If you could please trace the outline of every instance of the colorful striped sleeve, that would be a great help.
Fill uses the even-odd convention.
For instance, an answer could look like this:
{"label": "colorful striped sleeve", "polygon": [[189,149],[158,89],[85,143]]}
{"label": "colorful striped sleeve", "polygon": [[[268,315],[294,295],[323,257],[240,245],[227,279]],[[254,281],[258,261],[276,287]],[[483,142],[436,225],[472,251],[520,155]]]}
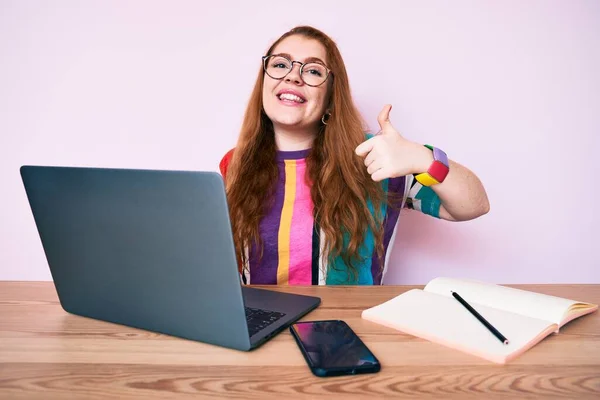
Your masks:
{"label": "colorful striped sleeve", "polygon": [[424,186],[415,179],[413,175],[407,175],[406,179],[404,208],[413,209],[432,216],[439,219],[439,211],[441,202],[438,196],[431,187]]}
{"label": "colorful striped sleeve", "polygon": [[232,158],[234,149],[231,149],[224,155],[219,164],[219,168],[222,175],[224,179],[226,176],[228,167]]}

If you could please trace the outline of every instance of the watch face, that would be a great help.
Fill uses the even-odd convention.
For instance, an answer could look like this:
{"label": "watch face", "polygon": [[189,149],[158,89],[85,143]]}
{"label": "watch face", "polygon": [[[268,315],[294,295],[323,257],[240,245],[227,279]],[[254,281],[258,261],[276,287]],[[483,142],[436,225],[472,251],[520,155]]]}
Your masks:
{"label": "watch face", "polygon": [[449,168],[441,162],[437,160],[435,160],[431,165],[428,171],[428,172],[433,178],[439,182],[443,182],[446,177],[449,171]]}

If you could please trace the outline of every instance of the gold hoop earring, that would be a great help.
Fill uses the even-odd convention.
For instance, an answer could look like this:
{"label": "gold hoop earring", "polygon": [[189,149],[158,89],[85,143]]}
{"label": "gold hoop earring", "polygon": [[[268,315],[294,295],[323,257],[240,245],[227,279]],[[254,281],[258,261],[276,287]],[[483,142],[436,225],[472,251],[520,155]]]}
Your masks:
{"label": "gold hoop earring", "polygon": [[331,117],[331,112],[328,111],[322,116],[321,121],[324,125],[327,125],[327,120],[328,122]]}

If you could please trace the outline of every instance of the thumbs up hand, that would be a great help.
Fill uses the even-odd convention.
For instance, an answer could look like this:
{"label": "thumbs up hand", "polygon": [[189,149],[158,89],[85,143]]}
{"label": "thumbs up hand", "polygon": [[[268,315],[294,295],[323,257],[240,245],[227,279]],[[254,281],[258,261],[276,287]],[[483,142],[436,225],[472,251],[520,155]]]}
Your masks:
{"label": "thumbs up hand", "polygon": [[378,120],[381,130],[377,135],[360,144],[355,150],[357,155],[364,158],[364,162],[368,172],[374,181],[380,181],[388,178],[392,178],[417,173],[426,172],[433,160],[433,156],[430,150],[424,146],[410,141],[401,136],[398,132],[392,125],[389,118],[389,114],[392,106],[386,104],[378,116]]}

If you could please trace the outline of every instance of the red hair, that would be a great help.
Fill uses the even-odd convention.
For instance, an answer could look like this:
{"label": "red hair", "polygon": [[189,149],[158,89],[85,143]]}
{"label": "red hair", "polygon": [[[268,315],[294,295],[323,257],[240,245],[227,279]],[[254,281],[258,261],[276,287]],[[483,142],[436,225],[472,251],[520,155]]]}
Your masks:
{"label": "red hair", "polygon": [[[357,264],[365,261],[359,257],[359,250],[366,237],[367,230],[371,229],[374,235],[377,255],[382,259],[383,247],[382,207],[384,194],[381,184],[373,181],[367,171],[362,159],[355,154],[355,148],[365,140],[365,126],[359,112],[353,103],[347,74],[340,52],[332,39],[321,31],[309,26],[299,26],[287,32],[271,45],[267,53],[268,56],[280,42],[289,36],[298,35],[319,41],[326,49],[328,65],[332,72],[329,78],[335,81],[331,84],[328,108],[332,113],[326,125],[321,126],[307,160],[307,177],[314,206],[314,217],[324,235],[324,250],[322,255],[330,262],[335,256],[341,256],[348,269],[349,276],[357,277]],[[245,250],[253,244],[262,246],[259,236],[259,224],[269,205],[278,176],[276,160],[276,147],[272,123],[265,113],[262,100],[264,73],[261,65],[244,117],[239,138],[225,177],[226,187],[236,251],[242,266],[247,269],[247,258]],[[369,211],[369,199],[374,212]]]}

